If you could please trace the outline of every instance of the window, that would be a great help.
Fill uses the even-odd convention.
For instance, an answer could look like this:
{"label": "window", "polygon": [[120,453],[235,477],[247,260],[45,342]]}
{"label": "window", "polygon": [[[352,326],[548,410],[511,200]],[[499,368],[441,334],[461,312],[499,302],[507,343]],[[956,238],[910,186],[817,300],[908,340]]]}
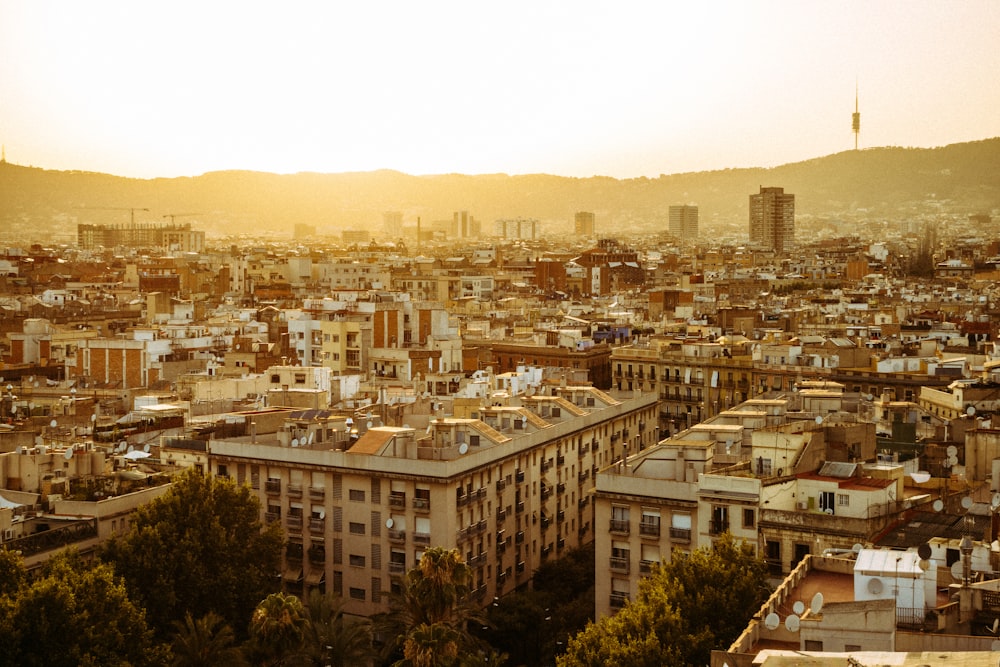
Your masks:
{"label": "window", "polygon": [[747,529],[751,529],[755,527],[755,518],[756,513],[754,508],[743,508],[743,528]]}
{"label": "window", "polygon": [[804,650],[809,651],[815,651],[819,652],[823,651],[823,642],[818,640],[808,640],[808,639],[804,641]]}
{"label": "window", "polygon": [[349,598],[357,600],[362,600],[362,601],[366,599],[366,593],[365,589],[361,588],[353,587],[349,587]]}
{"label": "window", "polygon": [[349,500],[357,502],[365,502],[365,493],[363,490],[351,489],[349,491]]}
{"label": "window", "polygon": [[837,498],[837,502],[838,506],[843,507],[848,507],[850,498],[849,494],[838,494]]}
{"label": "window", "polygon": [[611,531],[624,532],[629,532],[629,507],[618,505],[612,505],[612,515],[610,527]]}
{"label": "window", "polygon": [[365,524],[358,522],[349,522],[349,533],[357,535],[365,535]]}
{"label": "window", "polygon": [[349,564],[353,567],[365,567],[366,560],[365,556],[361,555],[351,554],[349,557]]}

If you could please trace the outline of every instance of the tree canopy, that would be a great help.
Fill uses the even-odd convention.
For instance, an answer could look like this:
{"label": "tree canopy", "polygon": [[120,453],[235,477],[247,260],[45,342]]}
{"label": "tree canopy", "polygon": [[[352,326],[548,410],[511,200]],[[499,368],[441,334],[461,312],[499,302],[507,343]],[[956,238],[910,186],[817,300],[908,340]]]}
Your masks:
{"label": "tree canopy", "polygon": [[[165,665],[169,655],[166,646],[155,642],[143,609],[130,600],[125,587],[109,565],[88,566],[72,553],[55,557],[46,564],[40,577],[28,584],[6,588],[0,600],[0,665],[50,667],[154,665]],[[6,563],[14,562],[5,556]]]}
{"label": "tree canopy", "polygon": [[180,475],[168,492],[138,509],[132,518],[132,531],[105,544],[103,556],[124,579],[131,596],[146,608],[153,628],[168,629],[189,614],[196,619],[214,611],[236,632],[245,631],[252,613],[258,603],[275,590],[282,538],[280,527],[274,524],[265,526],[261,524],[259,501],[249,488],[225,479],[208,477],[193,469]]}
{"label": "tree canopy", "polygon": [[711,546],[684,556],[676,556],[669,562],[656,567],[650,577],[640,580],[637,596],[615,615],[602,618],[571,639],[566,653],[557,660],[558,667],[575,667],[618,664],[640,667],[666,665],[704,665],[709,663],[712,649],[729,647],[768,596],[766,565],[749,544],[738,543],[728,534]]}

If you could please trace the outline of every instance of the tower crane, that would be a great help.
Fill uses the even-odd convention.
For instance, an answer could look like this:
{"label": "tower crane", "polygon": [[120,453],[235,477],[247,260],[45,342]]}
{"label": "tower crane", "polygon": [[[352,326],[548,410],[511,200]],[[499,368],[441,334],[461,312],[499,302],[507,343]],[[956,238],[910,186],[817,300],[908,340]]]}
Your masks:
{"label": "tower crane", "polygon": [[78,206],[77,209],[92,210],[117,211],[130,211],[130,223],[133,227],[135,223],[135,211],[145,211],[147,212],[151,209],[136,207],[94,207]]}
{"label": "tower crane", "polygon": [[200,213],[185,213],[177,214],[171,213],[173,214],[166,214],[161,217],[165,218],[169,218],[171,224],[174,224],[175,218],[180,217],[185,217],[197,215],[200,215]]}

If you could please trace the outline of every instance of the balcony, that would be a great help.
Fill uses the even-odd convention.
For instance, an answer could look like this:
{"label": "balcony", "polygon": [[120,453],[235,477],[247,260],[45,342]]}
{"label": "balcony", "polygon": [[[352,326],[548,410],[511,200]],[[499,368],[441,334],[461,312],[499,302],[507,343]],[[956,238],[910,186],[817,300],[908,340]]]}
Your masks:
{"label": "balcony", "polygon": [[389,572],[392,574],[404,574],[406,571],[405,563],[393,562],[389,562]]}
{"label": "balcony", "polygon": [[310,548],[308,551],[308,559],[310,564],[321,565],[325,564],[326,558],[325,549]]}
{"label": "balcony", "polygon": [[506,509],[502,508],[498,508],[496,514],[496,519],[499,524],[505,521],[507,514]]}
{"label": "balcony", "polygon": [[556,518],[557,522],[557,523],[561,523],[565,521],[565,511],[563,510],[558,510]]}
{"label": "balcony", "polygon": [[650,522],[641,522],[639,528],[640,536],[647,537],[660,537],[660,525],[658,522],[654,523]]}
{"label": "balcony", "polygon": [[503,492],[506,487],[506,482],[501,479],[496,481],[496,489],[497,493]]}
{"label": "balcony", "polygon": [[423,545],[429,545],[431,540],[430,534],[424,533],[418,533],[414,532],[413,535],[413,540],[414,544]]}
{"label": "balcony", "polygon": [[642,574],[650,574],[652,570],[654,563],[653,561],[641,560],[639,564],[639,572]]}
{"label": "balcony", "polygon": [[551,523],[551,519],[543,515],[541,518],[541,527],[542,531],[546,530],[550,527]]}
{"label": "balcony", "polygon": [[315,533],[321,533],[325,532],[325,519],[321,518],[311,518],[309,521],[309,528],[310,532]]}
{"label": "balcony", "polygon": [[275,512],[265,512],[265,519],[266,523],[271,523],[280,521],[281,516],[280,511]]}
{"label": "balcony", "polygon": [[587,480],[589,476],[589,470],[584,470],[578,473],[578,482],[582,483],[583,482]]}
{"label": "balcony", "polygon": [[525,534],[523,530],[519,531],[515,534],[515,544],[519,545],[524,543],[525,539]]}
{"label": "balcony", "polygon": [[626,535],[630,533],[630,520],[610,519],[609,531],[613,533],[626,534]]}
{"label": "balcony", "polygon": [[324,487],[310,487],[309,492],[310,498],[313,500],[318,500],[322,501],[325,497],[325,491]]}
{"label": "balcony", "polygon": [[297,485],[289,484],[287,487],[287,494],[289,498],[301,498],[303,493],[302,485]]}
{"label": "balcony", "polygon": [[578,529],[578,535],[582,540],[586,536],[590,528],[590,523],[588,522],[581,525]]}
{"label": "balcony", "polygon": [[483,552],[471,557],[467,559],[467,564],[471,567],[477,567],[486,563],[487,557],[486,553]]}
{"label": "balcony", "polygon": [[544,485],[541,487],[540,494],[541,498],[543,501],[547,499],[552,495],[552,488]]}
{"label": "balcony", "polygon": [[585,496],[578,499],[578,509],[582,509],[585,508],[589,501],[589,497]]}
{"label": "balcony", "polygon": [[286,519],[286,524],[289,529],[296,530],[300,530],[303,525],[303,517],[300,515],[289,515]]}
{"label": "balcony", "polygon": [[557,456],[556,462],[558,466],[562,466],[565,465],[565,456],[561,454]]}
{"label": "balcony", "polygon": [[628,599],[627,595],[623,593],[612,592],[610,596],[610,606],[613,608],[620,608],[624,607]]}
{"label": "balcony", "polygon": [[691,529],[686,529],[670,527],[670,535],[671,539],[682,542],[691,542]]}
{"label": "balcony", "polygon": [[518,483],[523,483],[525,479],[525,475],[524,471],[518,470],[515,473],[515,481]]}
{"label": "balcony", "polygon": [[524,573],[526,568],[526,565],[524,561],[518,561],[515,568],[518,574]]}
{"label": "balcony", "polygon": [[405,494],[399,493],[390,493],[389,498],[389,507],[394,508],[402,509],[406,507],[406,499]]}
{"label": "balcony", "polygon": [[546,459],[542,461],[540,469],[543,474],[549,470],[552,466],[551,460]]}
{"label": "balcony", "polygon": [[609,560],[609,568],[613,571],[619,573],[628,573],[630,568],[629,565],[629,557],[620,557],[612,556]]}
{"label": "balcony", "polygon": [[558,482],[556,489],[558,494],[562,494],[565,493],[566,488],[566,484],[564,482],[560,482],[559,484]]}
{"label": "balcony", "polygon": [[405,530],[388,529],[388,538],[390,542],[395,543],[404,543],[406,538]]}
{"label": "balcony", "polygon": [[557,551],[561,551],[564,549],[565,545],[565,538],[561,537],[559,537],[556,543]]}
{"label": "balcony", "polygon": [[281,479],[268,479],[265,483],[265,490],[267,494],[275,495],[280,494],[281,490]]}
{"label": "balcony", "polygon": [[710,520],[709,531],[710,535],[721,535],[729,530],[729,524],[728,520]]}
{"label": "balcony", "polygon": [[523,513],[525,509],[525,505],[524,501],[518,501],[515,506],[515,510],[517,514]]}
{"label": "balcony", "polygon": [[426,498],[413,498],[413,507],[415,511],[422,513],[430,513],[430,500]]}

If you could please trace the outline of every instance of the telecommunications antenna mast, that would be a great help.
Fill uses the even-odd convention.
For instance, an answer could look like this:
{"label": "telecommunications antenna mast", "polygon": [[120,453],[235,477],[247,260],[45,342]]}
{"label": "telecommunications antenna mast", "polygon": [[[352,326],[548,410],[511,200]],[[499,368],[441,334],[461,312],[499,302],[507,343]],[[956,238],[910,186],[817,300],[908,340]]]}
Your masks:
{"label": "telecommunications antenna mast", "polygon": [[860,116],[858,100],[858,85],[856,81],[856,89],[855,110],[852,116],[852,131],[854,135],[855,150],[858,150],[858,144],[860,129]]}

